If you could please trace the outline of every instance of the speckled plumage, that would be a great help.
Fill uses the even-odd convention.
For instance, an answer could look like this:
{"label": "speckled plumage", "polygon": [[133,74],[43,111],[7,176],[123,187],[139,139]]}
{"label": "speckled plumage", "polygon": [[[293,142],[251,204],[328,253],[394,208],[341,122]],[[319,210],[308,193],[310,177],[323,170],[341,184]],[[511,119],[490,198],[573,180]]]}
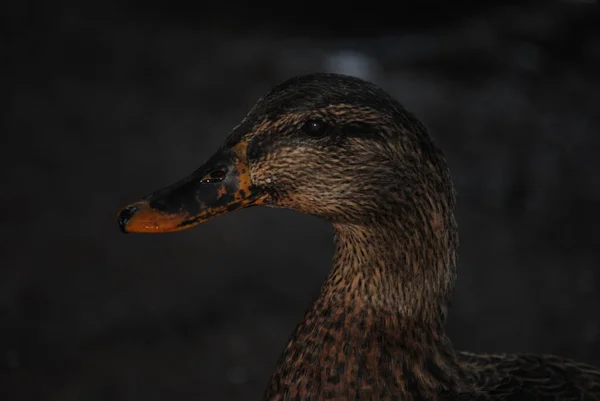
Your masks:
{"label": "speckled plumage", "polygon": [[323,218],[332,223],[336,237],[333,267],[320,292],[291,337],[276,366],[265,393],[264,400],[491,400],[573,400],[585,401],[600,400],[600,369],[554,356],[510,355],[479,355],[456,351],[445,332],[448,307],[456,276],[458,233],[454,215],[455,195],[445,158],[419,120],[377,86],[356,78],[332,74],[315,74],[290,79],[259,100],[228,138],[220,151],[191,177],[123,209],[118,218],[124,232],[160,232],[180,230],[226,212],[255,204],[292,209]]}
{"label": "speckled plumage", "polygon": [[[600,371],[596,368],[555,357],[503,355],[475,355],[455,351],[444,330],[449,299],[454,285],[458,238],[454,212],[454,191],[444,157],[419,120],[376,86],[358,79],[330,74],[316,74],[291,79],[260,100],[229,138],[229,143],[249,142],[248,158],[253,181],[271,194],[268,205],[293,209],[325,218],[334,225],[336,246],[332,270],[316,299],[295,331],[280,359],[265,394],[265,400],[485,400],[600,400]],[[326,121],[331,129],[324,135],[313,139],[301,131],[302,123],[311,117]]]}

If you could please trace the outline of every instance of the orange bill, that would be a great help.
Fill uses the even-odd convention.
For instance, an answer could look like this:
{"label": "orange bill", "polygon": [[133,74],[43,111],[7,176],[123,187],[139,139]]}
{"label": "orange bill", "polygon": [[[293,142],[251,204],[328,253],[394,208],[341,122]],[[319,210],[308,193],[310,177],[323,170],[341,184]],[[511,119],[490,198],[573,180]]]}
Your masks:
{"label": "orange bill", "polygon": [[168,187],[153,193],[144,198],[121,209],[118,215],[118,223],[121,230],[125,233],[157,233],[179,231],[189,228],[204,222],[215,216],[254,205],[262,204],[266,198],[266,194],[253,186],[246,156],[247,143],[243,142],[229,149],[223,149],[215,155],[204,165],[186,178]]}

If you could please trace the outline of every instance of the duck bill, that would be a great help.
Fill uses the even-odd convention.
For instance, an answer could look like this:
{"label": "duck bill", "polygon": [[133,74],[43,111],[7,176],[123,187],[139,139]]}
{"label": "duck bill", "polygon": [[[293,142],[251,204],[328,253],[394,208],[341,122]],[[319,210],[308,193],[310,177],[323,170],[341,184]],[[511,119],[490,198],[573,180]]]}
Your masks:
{"label": "duck bill", "polygon": [[231,148],[221,150],[216,154],[205,164],[189,176],[170,186],[149,195],[144,198],[121,209],[118,215],[119,228],[125,233],[158,233],[179,231],[187,229],[207,221],[213,217],[247,207],[262,204],[267,195],[254,186],[253,187],[246,156],[247,143],[243,142]]}

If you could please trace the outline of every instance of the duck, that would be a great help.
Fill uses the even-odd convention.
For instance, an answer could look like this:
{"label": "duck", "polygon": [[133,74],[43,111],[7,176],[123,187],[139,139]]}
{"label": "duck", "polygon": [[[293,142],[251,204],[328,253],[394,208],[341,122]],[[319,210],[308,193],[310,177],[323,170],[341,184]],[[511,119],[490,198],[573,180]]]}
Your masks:
{"label": "duck", "polygon": [[333,227],[335,247],[331,270],[282,352],[264,393],[265,400],[600,400],[600,368],[554,355],[514,354],[477,354],[455,349],[445,330],[451,296],[455,285],[459,238],[455,214],[456,194],[445,156],[421,121],[381,87],[357,77],[328,73],[316,73],[289,78],[260,98],[209,159],[187,177],[127,205],[118,212],[118,225],[123,233],[165,233],[188,229],[227,213],[254,206],[285,208],[327,220]]}

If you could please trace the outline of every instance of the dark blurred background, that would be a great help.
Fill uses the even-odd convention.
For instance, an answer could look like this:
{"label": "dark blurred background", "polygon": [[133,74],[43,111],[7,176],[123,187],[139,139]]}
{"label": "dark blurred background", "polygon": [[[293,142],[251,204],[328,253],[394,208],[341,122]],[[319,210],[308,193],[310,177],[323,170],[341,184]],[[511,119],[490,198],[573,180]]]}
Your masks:
{"label": "dark blurred background", "polygon": [[7,94],[0,147],[2,170],[0,250],[0,400],[259,400],[279,354],[328,271],[332,252],[332,230],[325,222],[288,211],[256,208],[233,213],[186,232],[153,236],[120,234],[115,221],[118,208],[191,172],[209,157],[257,98],[278,83],[294,75],[318,71],[338,72],[370,79],[389,91],[422,119],[446,153],[457,186],[461,247],[459,274],[448,330],[457,347],[474,351],[554,353],[600,365],[599,261],[600,149],[600,15],[597,0],[542,2],[394,2],[395,8],[378,1],[340,5],[311,2],[256,6],[231,3],[192,6],[177,2],[133,4],[114,1],[68,2],[8,2],[2,6],[2,92]]}

